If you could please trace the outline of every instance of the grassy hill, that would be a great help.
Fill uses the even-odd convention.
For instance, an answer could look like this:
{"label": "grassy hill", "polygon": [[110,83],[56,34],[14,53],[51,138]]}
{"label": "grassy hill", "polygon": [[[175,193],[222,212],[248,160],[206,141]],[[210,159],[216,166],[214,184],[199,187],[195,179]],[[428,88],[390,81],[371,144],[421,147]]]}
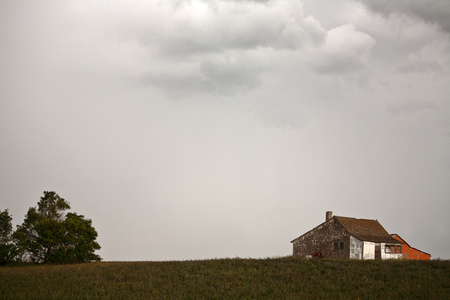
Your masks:
{"label": "grassy hill", "polygon": [[421,261],[366,261],[344,260],[303,260],[290,257],[263,259],[223,259],[191,261],[141,262],[103,262],[74,265],[32,266],[22,266],[0,267],[0,299],[146,299],[200,299],[208,298],[249,299],[356,298],[450,299],[450,261],[443,260]]}

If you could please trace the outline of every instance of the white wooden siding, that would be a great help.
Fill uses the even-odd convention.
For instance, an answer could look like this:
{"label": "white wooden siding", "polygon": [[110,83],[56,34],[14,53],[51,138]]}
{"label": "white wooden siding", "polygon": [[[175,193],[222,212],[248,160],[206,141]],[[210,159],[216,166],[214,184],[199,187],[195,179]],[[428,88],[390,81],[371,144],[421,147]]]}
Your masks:
{"label": "white wooden siding", "polygon": [[371,259],[375,259],[375,243],[371,242],[368,242],[364,241],[363,244],[363,258],[364,260]]}
{"label": "white wooden siding", "polygon": [[362,259],[362,252],[363,242],[358,239],[352,236],[350,236],[350,259]]}
{"label": "white wooden siding", "polygon": [[386,245],[385,243],[381,243],[381,259],[402,259],[402,254],[400,253],[386,253],[385,247]]}

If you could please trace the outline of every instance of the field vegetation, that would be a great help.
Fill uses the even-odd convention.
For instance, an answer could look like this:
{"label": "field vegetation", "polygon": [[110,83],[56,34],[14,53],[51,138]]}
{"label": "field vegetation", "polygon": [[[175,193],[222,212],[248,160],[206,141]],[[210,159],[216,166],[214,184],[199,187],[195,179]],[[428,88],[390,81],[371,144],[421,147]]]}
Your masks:
{"label": "field vegetation", "polygon": [[64,265],[25,265],[0,267],[0,299],[169,299],[294,299],[317,298],[363,299],[388,298],[411,299],[450,299],[450,261],[444,260],[418,261],[366,261],[344,260],[304,260],[290,257],[260,259],[223,259],[188,261],[142,262],[98,262]]}

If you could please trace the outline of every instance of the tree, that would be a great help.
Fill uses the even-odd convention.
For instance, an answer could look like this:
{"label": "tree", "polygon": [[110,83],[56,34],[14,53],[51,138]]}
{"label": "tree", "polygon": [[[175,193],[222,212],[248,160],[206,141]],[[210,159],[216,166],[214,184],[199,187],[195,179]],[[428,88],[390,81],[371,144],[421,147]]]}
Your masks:
{"label": "tree", "polygon": [[75,262],[79,263],[87,261],[97,261],[101,258],[93,252],[101,248],[95,240],[98,234],[92,226],[92,221],[88,219],[84,219],[84,216],[73,213],[68,213],[64,222],[64,226],[67,234],[66,234],[63,242],[64,244],[64,250],[63,257],[65,261],[60,262]]}
{"label": "tree", "polygon": [[12,218],[9,214],[8,208],[3,211],[0,211],[0,265],[4,265],[13,261],[16,255],[16,249],[12,239]]}
{"label": "tree", "polygon": [[27,261],[39,263],[77,263],[102,260],[94,251],[100,249],[99,244],[95,241],[97,237],[97,233],[90,220],[81,215],[74,213],[64,213],[70,207],[69,203],[54,192],[44,192],[44,195],[38,203],[38,208],[33,207],[29,209],[23,224],[17,227],[14,237],[17,243],[20,256],[23,261]]}

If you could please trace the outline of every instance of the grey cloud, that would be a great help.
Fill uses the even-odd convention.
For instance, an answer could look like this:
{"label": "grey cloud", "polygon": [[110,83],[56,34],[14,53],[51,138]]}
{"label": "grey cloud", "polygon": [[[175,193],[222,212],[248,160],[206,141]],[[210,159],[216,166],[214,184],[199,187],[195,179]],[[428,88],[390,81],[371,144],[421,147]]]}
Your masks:
{"label": "grey cloud", "polygon": [[128,23],[118,28],[119,34],[128,39],[132,37],[145,46],[155,50],[164,55],[178,55],[186,57],[191,55],[220,52],[224,50],[245,50],[263,47],[294,50],[317,39],[317,30],[313,28],[315,24],[308,18],[304,18],[302,6],[290,1],[277,0],[279,1],[271,1],[269,5],[253,4],[242,2],[230,3],[226,1],[213,2],[201,1],[182,1],[183,5],[178,4],[174,6],[169,4],[153,6],[148,9],[148,15],[141,13],[137,15],[135,11],[115,12],[115,14],[129,14]]}
{"label": "grey cloud", "polygon": [[[296,2],[279,0],[264,5],[241,2],[230,5],[225,2],[216,2],[212,4],[201,1],[187,3],[200,5],[203,11],[201,15],[193,15],[192,11],[181,5],[177,6],[175,15],[171,11],[165,16],[169,21],[161,19],[164,25],[161,33],[156,32],[150,27],[144,25],[150,32],[130,26],[125,35],[132,36],[158,60],[156,70],[153,66],[148,74],[143,74],[147,82],[164,87],[176,84],[173,78],[182,78],[180,85],[186,87],[186,94],[194,92],[219,93],[230,95],[252,89],[259,86],[263,71],[270,65],[276,65],[275,61],[286,63],[291,57],[285,53],[291,52],[307,64],[312,65],[317,72],[330,74],[349,73],[363,69],[367,66],[371,49],[375,43],[374,39],[367,34],[359,31],[351,23],[331,29],[327,32],[313,16],[304,17],[302,6]],[[166,72],[164,65],[172,65],[175,61],[180,65],[190,65],[188,74],[177,76],[171,76],[171,80],[163,79]],[[232,63],[226,62],[231,51],[238,59]],[[259,59],[247,59],[255,54]],[[172,72],[180,74],[174,67]],[[174,94],[170,88],[169,93]]]}
{"label": "grey cloud", "polygon": [[448,0],[435,0],[431,1],[423,0],[398,0],[394,1],[384,0],[359,0],[372,10],[385,15],[398,14],[402,14],[418,18],[430,23],[438,25],[444,32],[450,33],[450,6]]}
{"label": "grey cloud", "polygon": [[[234,2],[223,1],[211,2],[199,0],[160,4],[149,4],[138,10],[131,5],[123,9],[111,8],[110,17],[102,20],[99,26],[104,32],[113,31],[112,38],[116,38],[123,49],[119,49],[117,55],[124,57],[134,56],[131,60],[140,60],[130,66],[124,66],[142,82],[147,82],[162,89],[167,89],[168,94],[174,94],[173,85],[178,85],[177,95],[202,93],[231,95],[249,90],[259,86],[262,74],[268,68],[275,66],[277,60],[284,59],[284,53],[300,51],[307,48],[319,46],[323,44],[326,33],[314,17],[304,17],[301,3],[293,1],[279,0],[266,3]],[[98,20],[100,14],[104,14],[102,6],[89,12],[88,18]],[[122,45],[131,45],[128,49]]]}
{"label": "grey cloud", "polygon": [[352,24],[348,24],[332,29],[328,32],[323,46],[314,50],[316,52],[311,55],[312,60],[311,62],[318,72],[323,73],[336,73],[334,74],[353,72],[365,67],[367,64],[370,57],[370,52],[376,41],[369,35],[359,31]]}
{"label": "grey cloud", "polygon": [[225,62],[205,61],[200,64],[198,74],[195,76],[174,77],[169,75],[148,75],[144,76],[139,80],[144,84],[148,84],[163,90],[166,94],[178,99],[196,95],[232,96],[258,87],[261,83],[260,71],[255,71],[252,66],[238,65],[233,65]]}
{"label": "grey cloud", "polygon": [[397,72],[402,73],[418,73],[429,72],[434,74],[437,76],[443,76],[445,72],[441,65],[435,60],[427,59],[410,58],[403,64],[397,68]]}
{"label": "grey cloud", "polygon": [[[305,17],[301,3],[287,0],[271,1],[265,4],[245,2],[210,2],[198,0],[177,2],[129,4],[119,1],[107,7],[100,4],[81,1],[74,3],[70,15],[66,16],[67,44],[67,54],[60,67],[81,72],[108,73],[109,77],[117,73],[121,76],[127,75],[138,83],[146,83],[178,98],[191,95],[212,94],[234,95],[254,89],[260,86],[265,71],[279,68],[280,64],[289,64],[290,58],[295,57],[313,66],[317,72],[334,74],[352,72],[365,67],[373,41],[370,36],[359,31],[350,25],[340,26],[327,32],[313,16]],[[77,39],[85,42],[76,44]]]}
{"label": "grey cloud", "polygon": [[165,62],[155,67],[155,70],[149,70],[138,77],[138,81],[142,84],[146,84],[151,85],[176,98],[186,98],[192,95],[213,95],[230,96],[246,92],[260,86],[264,72],[269,71],[273,68],[263,58],[259,57],[259,52],[240,53],[233,52],[207,56],[206,55],[200,59],[195,60],[181,60],[178,66],[172,62]]}
{"label": "grey cloud", "polygon": [[241,90],[241,88],[245,88],[249,89],[254,88],[260,85],[260,72],[255,66],[242,64],[231,64],[223,61],[219,63],[210,61],[206,61],[201,64],[200,69],[201,73],[205,76],[207,81],[217,94],[228,94],[233,93],[233,90]]}

